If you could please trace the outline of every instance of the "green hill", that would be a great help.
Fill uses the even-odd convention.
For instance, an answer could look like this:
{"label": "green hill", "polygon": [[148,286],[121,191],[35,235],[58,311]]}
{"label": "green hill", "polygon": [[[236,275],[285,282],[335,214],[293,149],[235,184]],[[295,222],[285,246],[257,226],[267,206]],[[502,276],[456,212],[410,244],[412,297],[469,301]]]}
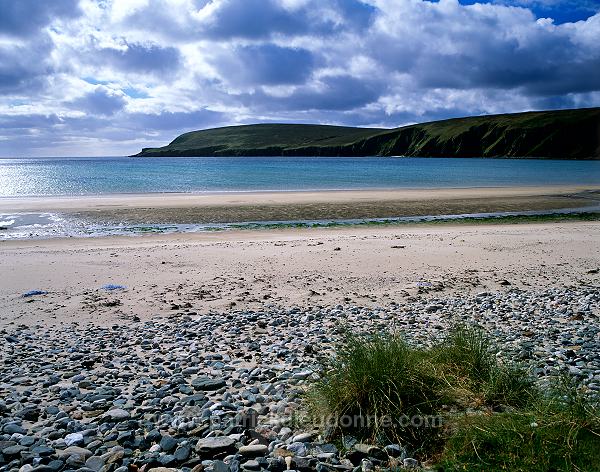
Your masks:
{"label": "green hill", "polygon": [[460,118],[419,124],[393,129],[363,128],[298,124],[263,124],[234,126],[189,132],[178,137],[168,145],[160,148],[145,148],[136,156],[375,156],[468,157],[512,157],[533,158],[600,159],[600,108],[533,112]]}

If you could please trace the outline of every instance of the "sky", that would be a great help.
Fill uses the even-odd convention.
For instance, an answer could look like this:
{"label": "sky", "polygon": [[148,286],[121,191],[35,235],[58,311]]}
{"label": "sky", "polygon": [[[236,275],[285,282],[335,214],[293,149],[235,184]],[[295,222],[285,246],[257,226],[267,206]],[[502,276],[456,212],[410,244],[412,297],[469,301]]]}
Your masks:
{"label": "sky", "polygon": [[221,126],[264,122],[313,123],[389,127],[453,117],[534,110],[600,106],[600,0],[494,0],[483,2],[460,0],[0,0],[0,157],[124,155],[138,152],[142,147],[163,146],[185,131]]}

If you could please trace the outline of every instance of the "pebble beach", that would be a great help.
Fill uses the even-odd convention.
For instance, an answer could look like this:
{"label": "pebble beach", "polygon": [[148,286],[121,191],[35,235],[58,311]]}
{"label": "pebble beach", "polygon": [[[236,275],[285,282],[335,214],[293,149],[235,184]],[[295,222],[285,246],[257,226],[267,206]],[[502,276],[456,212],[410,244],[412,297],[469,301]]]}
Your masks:
{"label": "pebble beach", "polygon": [[0,472],[600,472],[600,0],[0,0]]}
{"label": "pebble beach", "polygon": [[503,355],[525,362],[541,383],[566,370],[591,391],[600,391],[600,292],[591,286],[537,291],[511,290],[504,293],[482,292],[467,298],[442,297],[422,298],[379,309],[340,305],[327,308],[270,308],[259,312],[243,310],[202,316],[182,311],[163,321],[117,324],[107,327],[73,325],[57,328],[18,326],[3,332],[4,342],[0,409],[3,416],[1,445],[4,470],[91,470],[96,472],[114,470],[237,470],[364,470],[375,465],[413,465],[411,452],[398,445],[366,446],[346,437],[348,450],[343,453],[316,430],[306,430],[294,424],[294,413],[302,413],[302,399],[307,383],[319,376],[321,358],[330,355],[343,327],[355,331],[399,330],[413,343],[426,343],[441,337],[453,322],[476,323],[494,336]]}
{"label": "pebble beach", "polygon": [[[8,283],[2,293],[7,309],[3,312],[0,381],[0,470],[124,472],[130,470],[153,471],[370,470],[393,467],[426,469],[403,444],[364,445],[351,436],[334,443],[322,430],[297,419],[303,416],[306,389],[320,376],[324,360],[330,358],[344,331],[402,333],[410,344],[426,345],[442,338],[450,327],[458,323],[480,326],[492,337],[501,355],[525,366],[543,387],[560,373],[570,373],[589,394],[600,390],[600,297],[598,273],[600,258],[595,242],[600,226],[596,223],[568,223],[547,231],[548,225],[474,226],[406,229],[380,228],[292,231],[231,235],[227,243],[236,249],[226,266],[236,268],[237,275],[223,270],[218,290],[197,292],[180,280],[178,292],[171,289],[178,278],[186,276],[184,267],[171,267],[172,255],[196,253],[186,263],[206,267],[193,279],[197,283],[213,279],[206,255],[222,242],[178,236],[168,239],[112,240],[63,244],[58,241],[5,243],[2,254],[19,264],[29,281],[46,290],[23,297]],[[50,264],[55,256],[71,263],[86,261],[87,250],[96,253],[96,264],[88,264],[88,272],[55,274],[55,286],[44,284],[34,263]],[[156,277],[156,283],[143,288],[123,274],[143,273],[139,260],[150,251],[163,274]],[[312,267],[312,284],[272,286],[268,292],[254,271],[271,281],[286,275],[291,282],[298,271],[306,271],[300,260]],[[76,286],[117,280],[124,283],[85,291]],[[377,274],[381,276],[365,298],[357,289]],[[279,258],[283,247],[290,253],[286,265],[274,265],[269,258]],[[382,266],[395,267],[394,277],[383,277]],[[565,241],[579,241],[565,250]],[[362,276],[352,273],[351,261]]]}

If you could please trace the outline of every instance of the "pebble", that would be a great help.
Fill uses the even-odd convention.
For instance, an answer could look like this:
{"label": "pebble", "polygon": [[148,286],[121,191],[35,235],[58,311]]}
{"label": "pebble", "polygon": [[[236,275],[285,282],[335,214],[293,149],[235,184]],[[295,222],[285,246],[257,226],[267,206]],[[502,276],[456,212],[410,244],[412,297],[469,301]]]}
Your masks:
{"label": "pebble", "polygon": [[85,465],[88,468],[94,471],[98,472],[103,468],[105,464],[105,460],[102,457],[98,456],[92,456],[87,459]]}
{"label": "pebble", "polygon": [[62,450],[57,450],[56,453],[58,459],[67,459],[73,456],[77,456],[88,459],[87,458],[92,456],[92,452],[87,449],[77,446],[70,446]]}
{"label": "pebble", "polygon": [[307,452],[307,448],[305,444],[301,442],[293,442],[287,446],[287,450],[293,453],[298,456],[306,456]]}
{"label": "pebble", "polygon": [[268,445],[254,444],[256,445],[251,445],[243,446],[238,449],[238,453],[246,457],[255,457],[262,456],[266,455],[268,451]]}
{"label": "pebble", "polygon": [[177,448],[173,454],[174,459],[179,462],[181,462],[185,461],[190,457],[192,450],[191,446],[189,445],[182,445],[178,447]]}
{"label": "pebble", "polygon": [[169,452],[175,449],[178,443],[178,441],[174,438],[168,435],[164,435],[161,440],[159,444],[162,451]]}
{"label": "pebble", "polygon": [[104,418],[111,421],[122,421],[130,418],[130,413],[124,409],[116,408],[107,412],[103,415],[103,419]]}
{"label": "pebble", "polygon": [[207,438],[200,439],[197,443],[195,448],[197,452],[202,453],[216,454],[221,452],[230,450],[235,444],[235,440],[229,437],[211,437]]}
{"label": "pebble", "polygon": [[83,434],[79,433],[69,433],[71,434],[66,435],[64,439],[66,445],[69,446],[75,445],[79,445],[83,444],[84,440]]}
{"label": "pebble", "polygon": [[434,292],[380,308],[368,308],[355,305],[305,308],[269,306],[260,311],[241,310],[132,323],[116,323],[111,326],[69,324],[48,328],[13,325],[1,334],[12,339],[0,347],[3,361],[0,365],[0,472],[7,470],[59,472],[76,469],[95,472],[125,472],[142,468],[159,472],[182,470],[186,472],[258,470],[374,470],[392,460],[406,469],[421,466],[401,444],[365,445],[350,437],[343,437],[344,452],[325,442],[315,433],[299,430],[289,421],[302,403],[301,390],[321,374],[320,358],[331,353],[341,334],[337,328],[340,319],[351,329],[364,332],[394,327],[403,331],[409,344],[428,344],[455,321],[477,324],[493,336],[504,356],[527,363],[543,386],[560,372],[570,372],[591,391],[600,391],[600,291],[590,286],[524,291],[509,287],[503,292],[483,292],[473,296],[441,296]]}
{"label": "pebble", "polygon": [[292,442],[302,442],[302,443],[311,441],[313,437],[313,433],[300,433],[302,434],[295,435],[292,440]]}
{"label": "pebble", "polygon": [[213,378],[202,376],[203,377],[198,377],[194,379],[191,383],[192,387],[196,390],[209,391],[217,390],[225,386],[227,384],[223,378]]}

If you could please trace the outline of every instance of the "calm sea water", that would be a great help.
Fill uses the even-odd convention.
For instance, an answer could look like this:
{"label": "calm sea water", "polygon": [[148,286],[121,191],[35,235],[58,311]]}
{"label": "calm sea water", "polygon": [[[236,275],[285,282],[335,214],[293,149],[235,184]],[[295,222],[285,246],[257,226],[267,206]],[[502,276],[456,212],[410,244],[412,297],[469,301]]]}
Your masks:
{"label": "calm sea water", "polygon": [[0,197],[67,195],[86,195],[120,193],[296,190],[394,188],[461,187],[541,185],[562,184],[600,184],[600,161],[521,160],[394,158],[241,157],[159,158],[96,157],[92,158],[52,158],[0,159]]}
{"label": "calm sea water", "polygon": [[[373,158],[287,158],[262,157],[226,158],[170,158],[84,157],[74,158],[0,159],[0,197],[56,196],[167,192],[204,192],[400,188],[513,186],[567,184],[600,185],[600,161],[487,160],[483,159]],[[251,226],[255,223],[226,225],[221,224],[165,225],[161,224],[138,226],[127,222],[89,221],[70,214],[21,212],[0,214],[0,240],[73,236],[99,236],[113,234],[128,234],[209,231]],[[398,217],[399,221],[421,220],[421,217]],[[306,224],[327,225],[328,221],[317,221]],[[452,215],[464,218],[470,215]]]}

